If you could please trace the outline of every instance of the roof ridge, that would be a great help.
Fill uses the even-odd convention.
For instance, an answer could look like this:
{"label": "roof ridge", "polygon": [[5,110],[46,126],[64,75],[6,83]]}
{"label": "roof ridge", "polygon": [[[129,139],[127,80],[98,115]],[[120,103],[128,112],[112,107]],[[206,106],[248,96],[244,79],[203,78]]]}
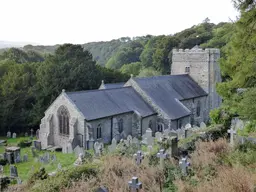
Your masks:
{"label": "roof ridge", "polygon": [[162,75],[147,77],[134,77],[135,80],[142,79],[147,79],[159,77],[166,77],[179,76],[190,76],[187,74],[178,74],[172,75],[173,74],[169,75]]}
{"label": "roof ridge", "polygon": [[69,92],[64,92],[67,94],[81,93],[85,92],[83,93],[94,92],[106,91],[118,89],[131,88],[131,86],[127,86],[125,87],[120,87],[114,88],[104,89],[100,89],[86,90],[77,91]]}
{"label": "roof ridge", "polygon": [[127,82],[120,82],[116,83],[105,83],[105,85],[114,84],[125,84]]}

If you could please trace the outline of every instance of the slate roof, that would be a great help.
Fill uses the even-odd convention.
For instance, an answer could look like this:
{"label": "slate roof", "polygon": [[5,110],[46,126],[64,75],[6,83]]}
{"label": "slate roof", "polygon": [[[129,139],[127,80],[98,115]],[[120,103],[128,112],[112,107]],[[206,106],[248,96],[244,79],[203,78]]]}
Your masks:
{"label": "slate roof", "polygon": [[206,96],[207,94],[188,74],[184,74],[182,75],[171,75],[159,76],[143,78],[134,78],[134,79],[142,90],[148,95],[157,106],[161,109],[172,119],[177,119],[191,114],[191,112],[179,101],[187,99],[190,99],[198,97]]}
{"label": "slate roof", "polygon": [[143,117],[152,115],[157,113],[142,99],[142,97],[131,87],[121,87],[123,88],[108,89],[94,90],[90,91],[70,92],[66,92],[67,95],[71,100],[83,114],[88,121],[98,119],[115,115],[120,114],[131,112],[137,112]]}
{"label": "slate roof", "polygon": [[104,84],[105,89],[111,89],[116,88],[120,88],[124,86],[125,82],[120,82],[122,83],[114,83]]}

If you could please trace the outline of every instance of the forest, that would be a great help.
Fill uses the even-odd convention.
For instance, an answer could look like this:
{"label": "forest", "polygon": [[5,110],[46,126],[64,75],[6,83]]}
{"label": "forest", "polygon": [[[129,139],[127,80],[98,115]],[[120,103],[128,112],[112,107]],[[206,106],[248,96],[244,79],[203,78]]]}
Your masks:
{"label": "forest", "polygon": [[[238,8],[241,12],[240,18],[235,22],[214,24],[207,18],[200,23],[175,34],[155,36],[150,35],[139,37],[125,37],[105,42],[95,42],[78,45],[69,44],[50,46],[37,46],[27,45],[20,49],[16,48],[0,50],[0,134],[5,135],[8,130],[19,133],[25,132],[32,128],[38,128],[45,111],[50,104],[60,93],[62,89],[70,91],[97,89],[104,78],[106,83],[120,82],[128,80],[130,74],[141,77],[165,74],[170,74],[171,58],[173,48],[191,48],[198,44],[201,48],[221,48],[221,57],[220,64],[223,78],[223,82],[217,85],[218,92],[222,97],[224,101],[222,106],[219,110],[230,114],[239,115],[244,118],[251,119],[256,119],[256,106],[252,104],[256,97],[256,90],[255,86],[256,76],[255,64],[256,58],[256,15],[254,2],[246,6],[247,1],[244,3],[237,3]],[[243,92],[237,92],[238,88],[243,88]]]}

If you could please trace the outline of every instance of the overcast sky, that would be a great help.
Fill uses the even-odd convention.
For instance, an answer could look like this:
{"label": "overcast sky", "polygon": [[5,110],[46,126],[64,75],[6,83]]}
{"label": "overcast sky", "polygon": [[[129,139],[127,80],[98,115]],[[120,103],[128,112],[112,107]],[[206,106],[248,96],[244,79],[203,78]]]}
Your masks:
{"label": "overcast sky", "polygon": [[171,34],[192,26],[201,22],[207,17],[214,23],[218,23],[222,21],[230,21],[229,18],[234,20],[238,14],[234,8],[231,0],[0,0],[0,40],[11,41],[22,41],[48,45],[60,43],[84,43],[94,41],[103,41],[120,38],[126,36],[135,37],[150,34],[154,35]]}

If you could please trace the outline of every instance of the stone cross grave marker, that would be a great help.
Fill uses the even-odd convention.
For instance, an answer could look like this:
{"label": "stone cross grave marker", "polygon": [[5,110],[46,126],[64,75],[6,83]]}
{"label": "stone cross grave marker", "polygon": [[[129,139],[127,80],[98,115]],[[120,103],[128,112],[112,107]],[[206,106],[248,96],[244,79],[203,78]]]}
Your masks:
{"label": "stone cross grave marker", "polygon": [[18,173],[17,168],[15,165],[10,165],[10,177],[18,177]]}
{"label": "stone cross grave marker", "polygon": [[234,134],[236,134],[236,132],[233,128],[232,125],[231,127],[228,131],[228,132],[230,135],[230,143],[232,147],[234,144]]}
{"label": "stone cross grave marker", "polygon": [[187,158],[185,157],[183,157],[179,162],[180,168],[181,166],[182,174],[186,176],[187,175],[187,171],[189,165],[190,167],[190,163],[188,161],[187,163]]}
{"label": "stone cross grave marker", "polygon": [[151,145],[152,147],[154,140],[154,138],[152,136],[152,131],[149,127],[146,131],[146,143],[147,145]]}
{"label": "stone cross grave marker", "polygon": [[108,151],[111,153],[115,151],[117,146],[117,142],[115,138],[113,138],[110,146],[108,146]]}
{"label": "stone cross grave marker", "polygon": [[12,137],[14,140],[17,136],[18,135],[14,132],[12,135]]}
{"label": "stone cross grave marker", "polygon": [[132,180],[128,182],[129,188],[130,188],[132,192],[136,192],[140,189],[142,188],[142,183],[140,182],[139,181],[137,177],[132,177]]}
{"label": "stone cross grave marker", "polygon": [[158,154],[157,152],[157,157],[160,158],[160,164],[161,168],[164,168],[164,158],[165,160],[168,156],[165,152],[164,148],[163,150],[162,148],[159,152]]}
{"label": "stone cross grave marker", "polygon": [[27,162],[28,160],[28,155],[26,154],[24,154],[23,158],[23,162]]}
{"label": "stone cross grave marker", "polygon": [[11,134],[12,135],[10,131],[8,131],[7,134],[7,138],[11,138]]}
{"label": "stone cross grave marker", "polygon": [[206,127],[206,124],[203,122],[200,123],[200,128],[203,129],[207,128]]}
{"label": "stone cross grave marker", "polygon": [[138,151],[135,155],[134,153],[134,157],[137,165],[140,165],[142,161],[144,158],[144,156],[141,151]]}
{"label": "stone cross grave marker", "polygon": [[162,134],[161,132],[156,132],[155,135],[156,140],[159,142],[163,141],[162,140],[163,135]]}
{"label": "stone cross grave marker", "polygon": [[2,175],[4,171],[4,168],[1,164],[0,166],[0,175]]}
{"label": "stone cross grave marker", "polygon": [[36,134],[36,138],[39,139],[39,135],[40,131],[41,130],[37,129]]}

